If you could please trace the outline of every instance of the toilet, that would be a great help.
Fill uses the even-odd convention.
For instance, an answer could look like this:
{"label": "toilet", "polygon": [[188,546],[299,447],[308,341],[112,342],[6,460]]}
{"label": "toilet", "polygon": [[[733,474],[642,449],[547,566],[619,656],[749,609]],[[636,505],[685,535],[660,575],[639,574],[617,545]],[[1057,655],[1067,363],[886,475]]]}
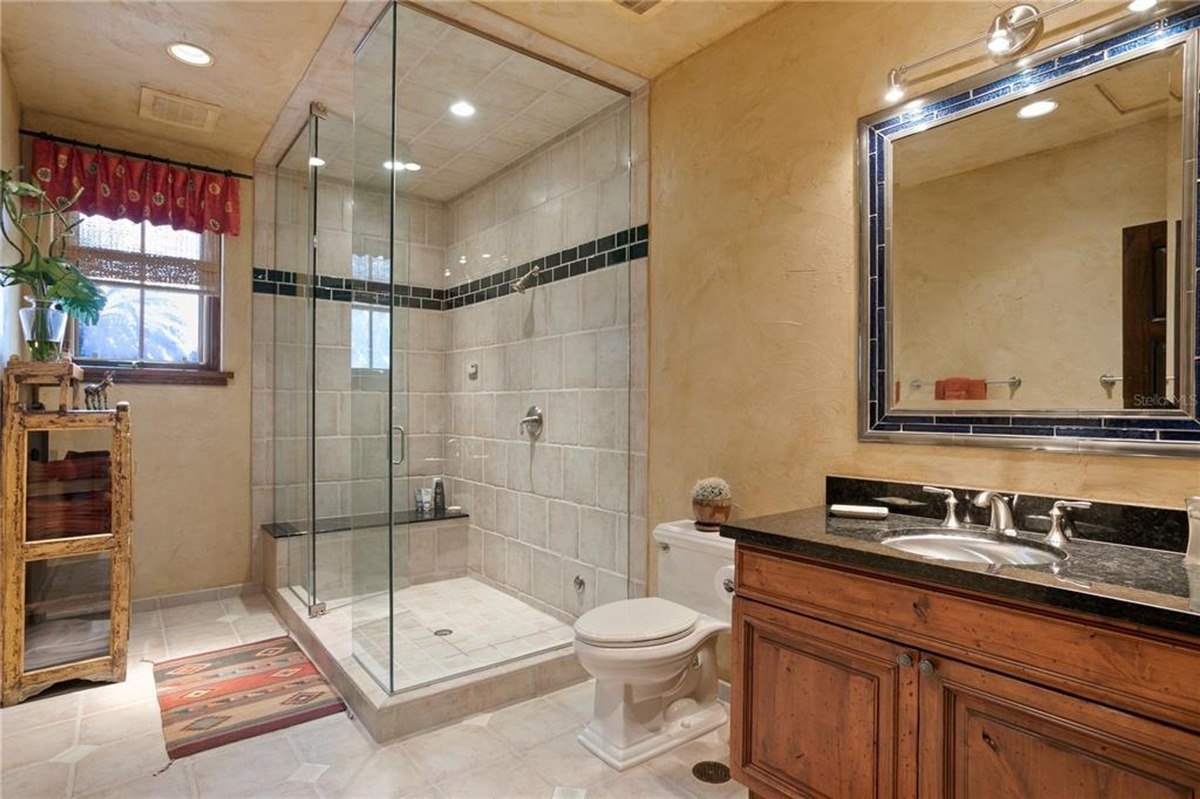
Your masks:
{"label": "toilet", "polygon": [[662,524],[652,531],[658,550],[658,583],[660,596],[623,600],[602,605],[582,615],[575,623],[574,648],[584,669],[596,679],[593,717],[579,737],[580,742],[603,761],[617,770],[627,769],[725,724],[728,712],[718,698],[716,635],[730,629],[733,588],[734,541],[698,531],[691,520]]}

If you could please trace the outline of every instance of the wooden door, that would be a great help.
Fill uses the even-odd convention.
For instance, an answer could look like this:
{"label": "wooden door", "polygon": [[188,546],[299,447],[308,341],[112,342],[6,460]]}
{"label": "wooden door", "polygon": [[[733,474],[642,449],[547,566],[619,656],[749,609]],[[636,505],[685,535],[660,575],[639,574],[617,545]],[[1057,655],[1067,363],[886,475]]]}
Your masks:
{"label": "wooden door", "polygon": [[920,679],[920,791],[922,799],[1196,799],[1200,796],[1200,736],[1049,689],[1042,688],[961,663],[926,656]]}
{"label": "wooden door", "polygon": [[1176,407],[1174,396],[1175,386],[1168,384],[1167,378],[1173,367],[1168,358],[1167,336],[1168,296],[1168,260],[1167,221],[1161,221],[1123,229],[1123,286],[1122,305],[1123,327],[1123,395],[1125,408],[1151,408]]}
{"label": "wooden door", "polygon": [[916,795],[916,652],[893,643],[737,597],[734,602],[734,661],[731,732],[731,767],[736,777],[764,799],[804,796],[819,799],[907,799]]}

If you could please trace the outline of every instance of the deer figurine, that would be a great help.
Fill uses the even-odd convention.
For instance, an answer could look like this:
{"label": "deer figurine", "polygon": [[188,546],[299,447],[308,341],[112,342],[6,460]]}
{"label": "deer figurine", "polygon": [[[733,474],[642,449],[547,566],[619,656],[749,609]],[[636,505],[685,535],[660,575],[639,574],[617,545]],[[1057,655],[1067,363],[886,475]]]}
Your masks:
{"label": "deer figurine", "polygon": [[107,393],[108,389],[113,383],[114,372],[108,370],[100,382],[93,384],[84,385],[85,407],[89,410],[108,410],[108,398]]}

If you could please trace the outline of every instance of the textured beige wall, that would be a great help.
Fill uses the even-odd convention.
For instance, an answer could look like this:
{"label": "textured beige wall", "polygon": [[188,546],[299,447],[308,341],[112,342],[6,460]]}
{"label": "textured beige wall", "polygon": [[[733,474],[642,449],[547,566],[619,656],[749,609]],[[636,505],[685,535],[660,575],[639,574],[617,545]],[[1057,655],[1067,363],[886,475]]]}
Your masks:
{"label": "textured beige wall", "polygon": [[[996,10],[982,3],[799,3],[785,5],[681,63],[655,80],[651,90],[652,233],[650,266],[650,523],[689,516],[689,488],[696,478],[719,473],[733,483],[737,515],[744,517],[821,503],[825,474],[840,473],[1180,506],[1184,497],[1200,490],[1200,460],[1067,455],[980,448],[955,448],[859,443],[856,430],[856,283],[855,142],[857,118],[880,108],[887,70],[979,34]],[[1106,19],[1092,3],[1053,16],[1048,37],[1062,36],[1062,27],[1088,14],[1092,26]],[[980,58],[937,75],[939,85],[983,69],[987,60]]]}
{"label": "textured beige wall", "polygon": [[[1107,392],[1097,379],[1103,373],[1121,374],[1123,354],[1123,228],[1167,219],[1169,189],[1180,190],[1179,183],[1167,187],[1168,117],[1164,117],[1079,142],[914,185],[893,188],[893,379],[901,383],[901,409],[1107,409],[1124,407],[1122,391]],[[1007,386],[990,386],[986,401],[935,401],[932,381],[954,375],[999,380],[1011,375],[1021,376],[1023,385],[1011,395]],[[914,377],[925,381],[919,390],[909,387]]]}
{"label": "textured beige wall", "polygon": [[[6,63],[0,58],[0,168],[9,169],[20,164],[21,154],[18,130],[21,122],[21,112],[18,95],[12,82]],[[16,310],[21,302],[21,292],[17,286],[0,288],[0,362],[6,361],[11,354],[18,351],[21,345],[21,335]],[[0,259],[5,263],[12,263],[17,252],[5,241],[0,240]]]}
{"label": "textured beige wall", "polygon": [[[110,392],[110,402],[128,400],[132,405],[135,472],[133,550],[135,598],[175,593],[247,582],[251,579],[250,541],[245,533],[250,524],[250,329],[254,188],[252,181],[241,184],[242,235],[226,238],[223,299],[223,367],[236,375],[225,388],[117,384]],[[189,147],[46,115],[27,114],[26,124],[40,130],[93,142],[246,172],[252,167],[248,159],[226,157]]]}

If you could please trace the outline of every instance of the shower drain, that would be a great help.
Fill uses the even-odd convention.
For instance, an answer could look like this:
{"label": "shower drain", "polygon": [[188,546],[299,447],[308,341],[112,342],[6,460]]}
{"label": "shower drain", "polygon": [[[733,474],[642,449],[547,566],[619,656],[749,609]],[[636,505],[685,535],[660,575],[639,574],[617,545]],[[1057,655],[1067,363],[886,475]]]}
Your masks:
{"label": "shower drain", "polygon": [[695,764],[692,768],[693,776],[702,782],[716,784],[727,782],[731,779],[730,771],[727,765],[716,761],[702,761]]}
{"label": "shower drain", "polygon": [[450,629],[446,628],[443,628],[432,631],[435,636],[444,637],[449,636],[454,632]]}

